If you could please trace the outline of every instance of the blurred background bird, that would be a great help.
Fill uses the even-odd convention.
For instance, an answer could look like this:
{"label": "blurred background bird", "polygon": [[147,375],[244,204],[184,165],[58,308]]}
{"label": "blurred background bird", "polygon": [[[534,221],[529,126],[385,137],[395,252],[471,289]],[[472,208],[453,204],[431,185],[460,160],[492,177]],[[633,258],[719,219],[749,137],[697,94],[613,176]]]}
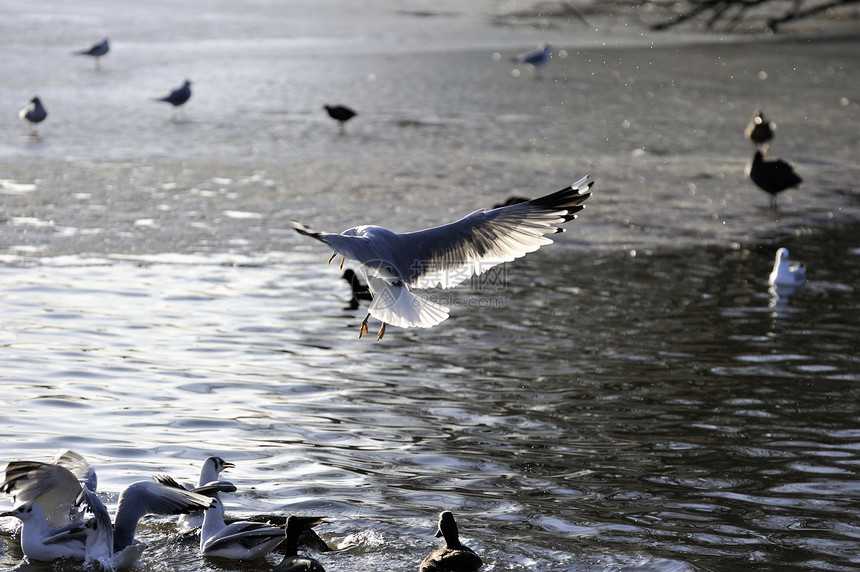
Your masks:
{"label": "blurred background bird", "polygon": [[752,119],[746,128],[744,133],[746,138],[759,148],[763,148],[765,153],[769,150],[770,142],[773,138],[776,127],[775,123],[766,121],[763,114],[760,110]]}
{"label": "blurred background bird", "polygon": [[356,116],[357,112],[347,106],[339,105],[332,106],[328,105],[324,105],[324,108],[330,117],[338,121],[339,125],[339,131],[342,135],[345,131],[345,123]]}
{"label": "blurred background bird", "polygon": [[110,48],[108,38],[104,38],[101,42],[95,44],[88,49],[76,52],[73,52],[77,55],[85,55],[93,57],[95,60],[95,69],[100,69],[100,58],[109,52]]}
{"label": "blurred background bird", "polygon": [[182,86],[173,90],[165,96],[160,98],[156,98],[157,100],[171,104],[173,113],[176,114],[176,109],[186,103],[191,98],[191,83],[189,80],[185,80]]}
{"label": "blurred background bird", "polygon": [[47,116],[47,112],[39,97],[35,96],[30,100],[29,104],[19,111],[19,119],[28,121],[31,126],[31,134],[35,137],[37,134],[36,125],[44,120]]}
{"label": "blurred background bird", "polygon": [[761,150],[757,150],[752,160],[747,166],[746,173],[753,183],[766,192],[770,194],[770,208],[775,211],[777,207],[777,195],[787,189],[797,187],[801,184],[802,180],[794,171],[793,167],[788,163],[779,159],[773,160],[765,160]]}

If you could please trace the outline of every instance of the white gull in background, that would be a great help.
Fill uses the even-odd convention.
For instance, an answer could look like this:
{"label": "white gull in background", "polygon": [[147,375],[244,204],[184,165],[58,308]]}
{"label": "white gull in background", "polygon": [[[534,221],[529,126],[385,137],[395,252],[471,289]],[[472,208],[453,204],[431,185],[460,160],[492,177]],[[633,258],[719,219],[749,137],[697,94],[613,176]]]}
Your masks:
{"label": "white gull in background", "polygon": [[404,328],[416,327],[425,328],[433,327],[448,318],[449,309],[426,296],[414,294],[411,288],[452,287],[499,264],[511,261],[552,242],[546,235],[564,231],[559,225],[576,218],[575,213],[583,208],[593,182],[584,177],[570,186],[557,192],[521,203],[488,210],[480,209],[455,222],[419,231],[401,234],[378,226],[358,226],[338,234],[312,231],[297,221],[291,222],[298,232],[324,242],[335,251],[329,262],[338,255],[359,262],[366,275],[373,300],[363,321],[359,337],[367,332],[367,322],[370,316],[383,322],[376,340],[381,340],[387,323]]}
{"label": "white gull in background", "polygon": [[204,519],[200,539],[200,552],[205,556],[211,556],[235,560],[252,560],[263,557],[269,553],[283,541],[285,537],[284,532],[281,528],[263,523],[246,521],[235,522],[227,525],[224,520],[224,511],[223,504],[218,498],[214,498],[212,506],[204,512]]}
{"label": "white gull in background", "polygon": [[85,488],[83,491],[89,511],[94,515],[86,524],[86,542],[85,557],[88,562],[96,563],[106,570],[115,570],[133,565],[147,546],[133,538],[139,521],[144,516],[150,514],[169,515],[178,514],[211,506],[215,501],[203,495],[151,481],[138,481],[125,488],[120,494],[117,505],[115,521],[112,525],[110,517],[104,505],[96,494]]}
{"label": "white gull in background", "polygon": [[22,521],[21,540],[21,549],[28,560],[44,561],[49,562],[63,558],[83,560],[85,555],[85,535],[83,522],[68,523],[58,527],[51,527],[46,522],[44,513],[40,505],[31,501],[23,504],[11,511],[0,513],[0,517],[15,517]]}
{"label": "white gull in background", "polygon": [[786,248],[782,247],[777,250],[773,268],[769,276],[768,281],[769,285],[778,289],[797,290],[805,283],[806,277],[806,269],[804,264],[789,259],[789,252]]}

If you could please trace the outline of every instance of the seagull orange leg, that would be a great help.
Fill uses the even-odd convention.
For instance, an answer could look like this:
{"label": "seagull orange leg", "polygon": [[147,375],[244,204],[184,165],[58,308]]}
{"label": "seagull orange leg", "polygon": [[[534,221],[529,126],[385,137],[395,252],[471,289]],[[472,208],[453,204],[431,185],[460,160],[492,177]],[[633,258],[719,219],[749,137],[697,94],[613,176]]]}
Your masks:
{"label": "seagull orange leg", "polygon": [[361,329],[359,335],[359,340],[364,334],[368,333],[368,328],[367,323],[370,317],[370,316],[369,312],[364,319],[361,324]]}
{"label": "seagull orange leg", "polygon": [[378,333],[377,340],[378,343],[382,338],[385,332],[386,326],[387,324],[383,322],[381,327]]}
{"label": "seagull orange leg", "polygon": [[335,259],[338,253],[336,252],[334,252],[330,258],[328,262],[329,267],[330,266],[332,261]]}

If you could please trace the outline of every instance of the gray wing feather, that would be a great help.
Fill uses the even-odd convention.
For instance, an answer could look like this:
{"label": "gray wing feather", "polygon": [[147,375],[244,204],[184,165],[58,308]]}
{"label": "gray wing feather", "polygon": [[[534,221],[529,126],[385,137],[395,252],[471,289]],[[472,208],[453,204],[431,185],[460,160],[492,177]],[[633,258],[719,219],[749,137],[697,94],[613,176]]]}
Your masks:
{"label": "gray wing feather", "polygon": [[555,193],[525,202],[486,211],[478,210],[455,222],[437,227],[401,235],[403,250],[412,251],[415,258],[409,273],[409,282],[419,288],[433,287],[438,284],[446,288],[455,286],[475,274],[479,275],[496,265],[511,261],[552,242],[546,235],[564,231],[558,226],[575,218],[575,213],[585,207],[581,203],[591,195],[588,191],[593,183],[586,177],[572,185]]}

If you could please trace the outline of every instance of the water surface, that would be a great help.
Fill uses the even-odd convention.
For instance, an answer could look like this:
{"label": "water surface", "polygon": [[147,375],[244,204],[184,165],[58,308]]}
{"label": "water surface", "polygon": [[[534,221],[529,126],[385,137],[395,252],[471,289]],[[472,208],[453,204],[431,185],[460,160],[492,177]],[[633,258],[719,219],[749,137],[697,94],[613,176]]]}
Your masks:
{"label": "water surface", "polygon": [[[180,2],[155,8],[149,17],[124,2],[109,16],[95,2],[49,19],[34,10],[16,12],[0,97],[22,105],[37,87],[51,114],[35,138],[7,112],[0,144],[0,290],[3,399],[1,459],[48,460],[60,447],[80,451],[96,466],[109,508],[124,485],[162,471],[191,480],[205,457],[215,453],[238,465],[226,475],[240,490],[224,500],[231,515],[320,513],[330,522],[318,530],[340,553],[317,555],[329,570],[411,570],[439,542],[431,536],[439,510],[455,511],[464,541],[482,554],[488,570],[850,570],[860,567],[856,516],[858,452],[858,240],[857,39],[810,37],[657,40],[602,23],[591,31],[557,21],[544,29],[499,24],[488,8],[433,14],[353,3],[327,3],[311,16],[303,3],[248,4],[244,12],[214,6],[191,28],[181,25],[196,9]],[[382,343],[356,337],[363,311],[345,310],[348,294],[324,247],[289,230],[289,218],[329,231],[371,221],[405,231],[443,222],[515,195],[535,195],[559,189],[588,172],[597,180],[597,192],[558,243],[503,268],[493,283],[469,283],[449,293],[453,315],[441,326],[427,331],[390,328]],[[805,185],[782,195],[778,213],[742,173],[752,151],[741,132],[759,107],[779,123],[772,154],[794,161]],[[251,564],[200,561],[193,543],[175,541],[170,519],[149,519],[137,531],[150,545],[142,566],[158,570],[268,570],[278,558]],[[779,245],[809,265],[807,287],[789,298],[767,292],[766,278]],[[545,39],[567,52],[540,72],[514,72],[508,57]],[[150,100],[188,77],[195,81],[193,98],[179,117]],[[107,33],[115,44],[100,71],[67,53]],[[360,111],[343,136],[321,110],[322,103],[347,103]],[[15,567],[22,559],[16,539],[0,534],[1,566]],[[365,28],[330,17],[341,10]]]}

